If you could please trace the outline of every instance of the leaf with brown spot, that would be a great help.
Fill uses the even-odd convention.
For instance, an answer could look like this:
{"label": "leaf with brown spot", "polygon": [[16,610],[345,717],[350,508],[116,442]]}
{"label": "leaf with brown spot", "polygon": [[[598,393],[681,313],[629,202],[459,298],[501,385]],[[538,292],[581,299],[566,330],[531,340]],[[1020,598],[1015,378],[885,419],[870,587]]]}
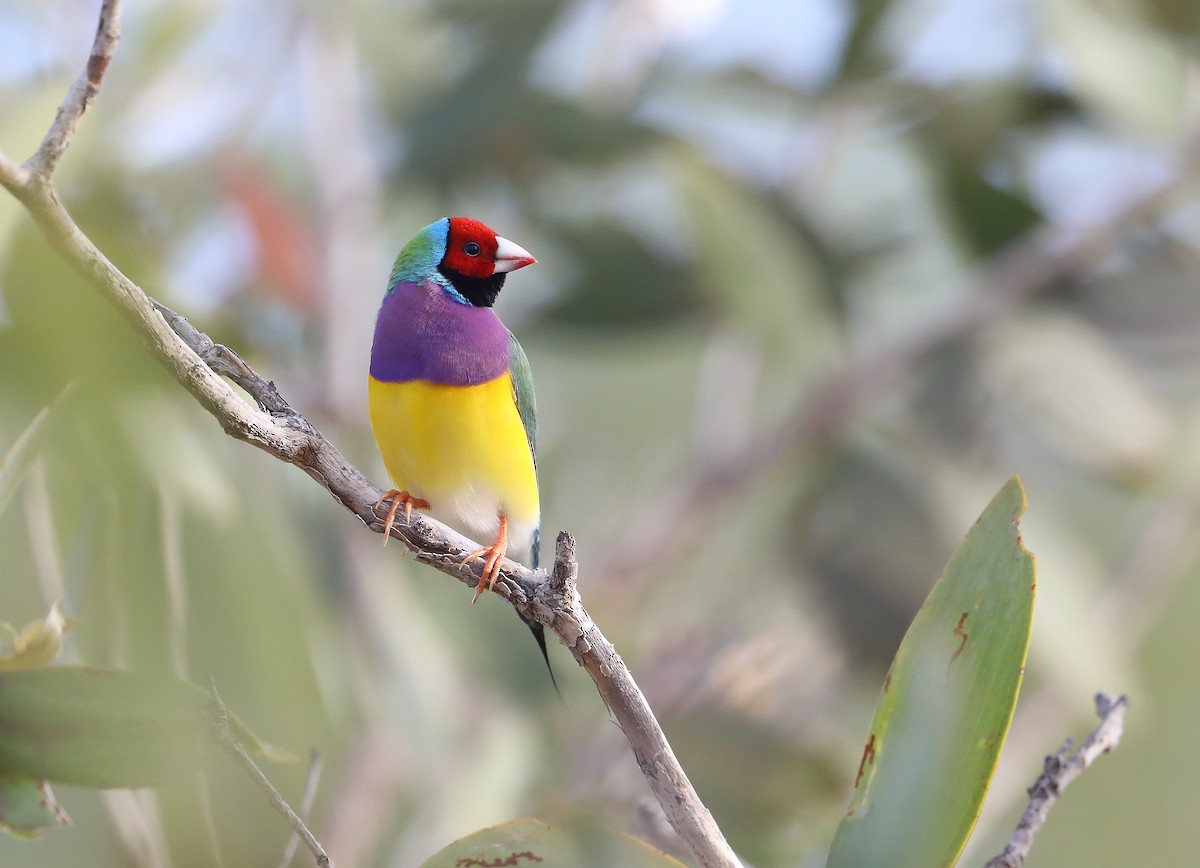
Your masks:
{"label": "leaf with brown spot", "polygon": [[867,744],[865,745],[862,757],[855,779],[855,787],[857,787],[863,775],[865,767],[870,763],[874,761],[875,753],[874,747],[875,741],[875,735],[872,733],[869,738]]}
{"label": "leaf with brown spot", "polygon": [[847,815],[841,822],[830,851],[826,868],[887,865],[891,868],[937,868],[955,864],[975,824],[1009,728],[1022,677],[1031,627],[1035,585],[1033,557],[1022,545],[1016,522],[1025,508],[1024,491],[1015,477],[1000,490],[966,537],[915,618],[901,644],[879,697]]}

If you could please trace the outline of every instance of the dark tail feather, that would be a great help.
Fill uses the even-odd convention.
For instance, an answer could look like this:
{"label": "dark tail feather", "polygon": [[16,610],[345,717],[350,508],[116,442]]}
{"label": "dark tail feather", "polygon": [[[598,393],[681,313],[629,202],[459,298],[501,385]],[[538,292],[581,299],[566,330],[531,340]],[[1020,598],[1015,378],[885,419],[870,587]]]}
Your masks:
{"label": "dark tail feather", "polygon": [[[530,629],[541,652],[557,696],[562,700],[562,695],[557,683],[549,658],[544,632],[544,628],[541,623],[526,618],[518,611],[518,616]],[[538,569],[540,558],[540,527],[534,530],[531,551],[531,562],[534,569]]]}
{"label": "dark tail feather", "polygon": [[536,621],[526,618],[518,612],[519,617],[528,626],[534,637],[540,650],[544,660],[553,685],[557,695],[561,699],[562,695],[557,685],[556,679],[549,659],[547,646],[546,644],[543,625]]}

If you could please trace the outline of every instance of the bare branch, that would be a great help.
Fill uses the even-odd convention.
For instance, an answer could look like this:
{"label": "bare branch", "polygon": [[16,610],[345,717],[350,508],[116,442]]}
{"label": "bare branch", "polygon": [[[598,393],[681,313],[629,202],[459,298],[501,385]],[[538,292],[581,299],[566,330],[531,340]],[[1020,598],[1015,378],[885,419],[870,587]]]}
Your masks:
{"label": "bare branch", "polygon": [[0,184],[14,193],[23,188],[29,184],[30,174],[26,168],[12,160],[0,152]]}
{"label": "bare branch", "polygon": [[333,863],[303,821],[277,791],[249,754],[245,747],[235,738],[230,728],[228,710],[218,694],[215,684],[210,685],[211,699],[210,719],[219,743],[233,754],[242,766],[267,794],[272,805],[287,821],[312,853],[319,868],[335,868]]}
{"label": "bare branch", "polygon": [[1049,812],[1067,786],[1083,773],[1100,755],[1117,748],[1123,733],[1124,716],[1130,702],[1124,694],[1115,699],[1106,693],[1098,693],[1095,698],[1096,712],[1102,721],[1075,753],[1070,754],[1074,742],[1070,737],[1054,755],[1045,757],[1044,771],[1029,789],[1029,803],[1003,852],[986,863],[985,868],[1022,868],[1035,838],[1046,822]]}
{"label": "bare branch", "polygon": [[0,183],[22,201],[37,188],[40,195],[57,199],[50,187],[51,176],[70,143],[80,119],[98,93],[110,61],[116,50],[120,35],[120,14],[121,0],[102,0],[96,32],[84,72],[75,80],[57,111],[55,119],[37,149],[24,164],[19,164],[0,152]]}
{"label": "bare branch", "polygon": [[215,343],[208,335],[195,328],[189,321],[166,306],[150,299],[151,303],[177,335],[215,372],[230,379],[255,399],[260,408],[274,414],[295,417],[295,413],[281,396],[274,383],[261,377],[235,352],[224,345]]}
{"label": "bare branch", "polygon": [[[575,542],[569,533],[563,531],[557,536],[555,558],[548,588],[533,599],[531,614],[551,627],[592,678],[600,694],[627,738],[642,772],[671,825],[703,866],[736,866],[740,864],[685,774],[644,696],[615,648],[603,635],[583,607],[576,586],[578,571]],[[541,611],[543,600],[550,605],[550,612]]]}
{"label": "bare branch", "polygon": [[55,119],[35,153],[26,163],[26,167],[34,178],[47,183],[70,143],[80,119],[99,91],[102,81],[120,38],[120,14],[121,0],[102,0],[97,29],[85,70],[72,85],[57,112]]}

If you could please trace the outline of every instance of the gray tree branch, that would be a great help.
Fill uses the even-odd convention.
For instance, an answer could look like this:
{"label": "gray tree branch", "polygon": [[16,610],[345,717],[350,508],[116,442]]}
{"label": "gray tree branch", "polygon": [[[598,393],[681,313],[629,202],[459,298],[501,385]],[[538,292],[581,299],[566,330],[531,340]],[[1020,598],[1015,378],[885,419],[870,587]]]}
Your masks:
{"label": "gray tree branch", "polygon": [[[105,0],[86,73],[72,88],[37,153],[21,166],[0,154],[0,183],[22,202],[56,251],[85,277],[132,325],[154,357],[217,420],[225,432],[304,470],[371,529],[382,533],[384,508],[375,509],[382,491],[349,463],[336,447],[282,398],[273,383],[257,374],[233,351],[217,343],[173,311],[157,303],[112,264],[74,222],[61,203],[51,181],[51,173],[67,147],[81,116],[95,96],[119,35],[119,0]],[[531,570],[506,558],[494,589],[517,609],[552,630],[586,670],[627,737],[640,768],[673,827],[703,868],[736,868],[740,863],[684,772],[628,668],[585,611],[576,587],[577,565],[573,538],[560,532],[552,574]],[[479,564],[463,565],[462,558],[480,546],[428,517],[415,513],[410,521],[397,520],[391,533],[412,548],[418,559],[474,588],[479,582]],[[226,376],[255,400],[257,407],[243,400],[221,376]]]}
{"label": "gray tree branch", "polygon": [[35,153],[25,165],[32,176],[45,179],[47,183],[70,143],[80,119],[99,91],[102,81],[120,38],[120,14],[121,0],[103,0],[92,48],[83,73],[73,83],[57,112],[56,117]]}
{"label": "gray tree branch", "polygon": [[1072,754],[1073,740],[1068,738],[1056,753],[1046,757],[1043,772],[1029,789],[1029,803],[1002,853],[987,862],[984,868],[1022,868],[1036,836],[1045,825],[1050,810],[1057,802],[1063,790],[1086,770],[1100,755],[1117,748],[1123,733],[1124,717],[1129,704],[1128,698],[1123,695],[1115,699],[1108,694],[1098,693],[1095,698],[1095,707],[1101,722],[1076,751]]}

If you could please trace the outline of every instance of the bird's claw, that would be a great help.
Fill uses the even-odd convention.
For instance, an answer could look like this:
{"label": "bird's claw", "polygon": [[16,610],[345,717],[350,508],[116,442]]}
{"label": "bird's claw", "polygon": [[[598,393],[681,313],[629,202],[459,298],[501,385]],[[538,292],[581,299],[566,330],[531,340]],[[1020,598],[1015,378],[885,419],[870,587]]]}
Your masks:
{"label": "bird's claw", "polygon": [[508,542],[507,537],[507,518],[501,515],[499,532],[495,541],[489,546],[476,550],[465,557],[462,563],[467,564],[483,556],[484,561],[480,579],[476,589],[472,603],[476,603],[484,590],[492,590],[496,580],[499,576],[502,562],[505,556]]}
{"label": "bird's claw", "polygon": [[[384,537],[384,544],[386,547],[395,519],[399,506],[403,505],[406,524],[410,521],[413,508],[429,508],[429,502],[421,498],[414,497],[406,490],[391,489],[383,493],[380,499],[375,502],[372,508],[376,508],[382,503],[390,499],[392,501],[386,519],[383,533]],[[407,554],[407,545],[404,553]]]}
{"label": "bird's claw", "polygon": [[496,549],[488,547],[476,551],[467,556],[462,562],[465,564],[485,556],[482,573],[473,598],[472,603],[476,602],[485,589],[491,591],[500,572],[500,564],[504,557],[504,548]]}

